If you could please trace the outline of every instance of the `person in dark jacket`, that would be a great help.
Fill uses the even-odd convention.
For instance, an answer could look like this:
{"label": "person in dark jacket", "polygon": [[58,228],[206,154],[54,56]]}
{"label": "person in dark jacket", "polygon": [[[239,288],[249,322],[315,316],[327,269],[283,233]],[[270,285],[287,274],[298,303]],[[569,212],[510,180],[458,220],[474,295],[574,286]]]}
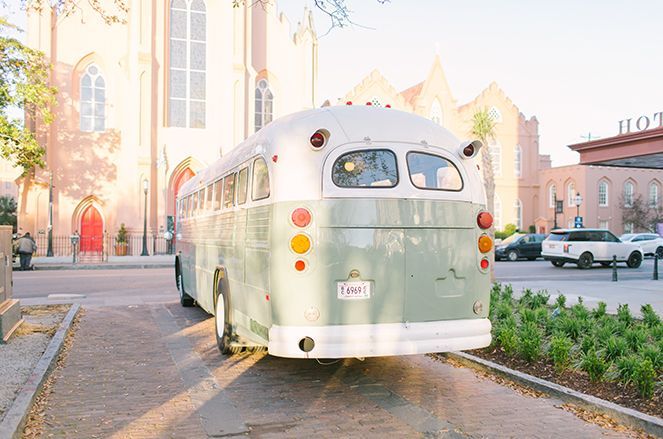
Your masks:
{"label": "person in dark jacket", "polygon": [[30,270],[31,268],[31,261],[33,253],[37,250],[37,246],[35,242],[28,231],[25,235],[18,240],[18,251],[20,259],[20,267],[21,271]]}

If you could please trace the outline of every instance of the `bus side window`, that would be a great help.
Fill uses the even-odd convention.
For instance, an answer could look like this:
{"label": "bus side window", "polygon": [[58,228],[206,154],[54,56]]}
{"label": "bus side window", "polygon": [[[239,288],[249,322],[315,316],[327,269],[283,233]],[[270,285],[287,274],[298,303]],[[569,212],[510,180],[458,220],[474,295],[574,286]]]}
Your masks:
{"label": "bus side window", "polygon": [[235,174],[231,174],[224,178],[224,192],[223,203],[224,209],[232,208],[234,200],[235,178]]}
{"label": "bus side window", "polygon": [[187,218],[191,218],[193,215],[192,208],[193,210],[193,197],[194,196],[190,195],[187,198]]}
{"label": "bus side window", "polygon": [[241,205],[245,204],[247,199],[248,183],[248,168],[246,167],[239,171],[238,175],[237,194],[237,204]]}
{"label": "bus side window", "polygon": [[191,215],[192,217],[196,217],[197,216],[198,206],[198,192],[195,192],[192,197],[192,202]]}
{"label": "bus side window", "polygon": [[205,213],[210,213],[214,210],[213,203],[213,184],[211,184],[207,186],[207,199],[206,206],[207,212]]}
{"label": "bus side window", "polygon": [[222,195],[223,193],[222,188],[222,184],[223,180],[221,179],[214,183],[214,205],[213,209],[216,210],[220,210],[221,208]]}
{"label": "bus side window", "polygon": [[257,158],[253,164],[252,198],[254,201],[264,199],[269,197],[270,193],[269,178],[267,166],[263,158]]}

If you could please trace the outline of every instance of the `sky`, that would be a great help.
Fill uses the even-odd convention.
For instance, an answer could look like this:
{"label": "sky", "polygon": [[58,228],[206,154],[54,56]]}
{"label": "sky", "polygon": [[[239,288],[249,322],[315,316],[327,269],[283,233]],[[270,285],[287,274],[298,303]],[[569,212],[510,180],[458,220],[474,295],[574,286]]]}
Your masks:
{"label": "sky", "polygon": [[[304,7],[312,8],[319,39],[318,106],[327,99],[334,104],[376,67],[397,89],[402,90],[424,80],[438,52],[451,90],[459,105],[471,100],[494,80],[526,117],[536,116],[540,123],[540,153],[551,154],[555,166],[577,163],[577,154],[569,150],[566,145],[585,141],[581,136],[606,137],[618,134],[618,120],[653,114],[663,110],[663,33],[660,29],[663,18],[663,0],[583,0],[499,0],[394,0],[382,5],[376,0],[346,0],[354,26],[329,30],[329,20],[313,6],[313,0],[279,0],[278,6],[288,17],[293,26],[302,19]],[[15,12],[20,0],[9,0],[4,8],[0,1],[0,13],[22,25],[23,17]]]}
{"label": "sky", "polygon": [[312,0],[279,0],[279,7],[294,25],[302,16],[305,5],[312,9],[319,38],[319,98],[334,103],[376,68],[400,91],[426,78],[437,51],[440,57],[452,94],[460,105],[471,100],[494,80],[526,117],[536,116],[540,123],[540,154],[551,154],[555,166],[577,163],[577,154],[569,150],[565,145],[586,141],[580,136],[609,137],[618,134],[619,120],[653,114],[663,110],[663,1],[651,0],[614,1],[526,0],[394,0],[382,5],[376,0],[346,0],[356,26],[328,31],[330,24],[324,15],[315,10]]}

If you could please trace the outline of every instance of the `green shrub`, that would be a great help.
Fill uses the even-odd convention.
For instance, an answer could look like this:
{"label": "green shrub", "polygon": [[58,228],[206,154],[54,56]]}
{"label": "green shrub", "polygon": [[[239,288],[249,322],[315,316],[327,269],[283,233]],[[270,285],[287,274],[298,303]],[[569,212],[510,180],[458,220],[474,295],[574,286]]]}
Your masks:
{"label": "green shrub", "polygon": [[641,313],[643,317],[643,321],[646,326],[653,328],[661,325],[661,319],[654,310],[651,304],[641,305]]}
{"label": "green shrub", "polygon": [[529,306],[533,309],[536,309],[543,306],[547,304],[550,298],[550,294],[548,294],[545,290],[541,290],[532,296]]}
{"label": "green shrub", "polygon": [[506,302],[511,303],[513,299],[513,289],[511,285],[507,284],[502,288],[501,299]]}
{"label": "green shrub", "polygon": [[537,323],[542,327],[544,327],[544,328],[548,326],[549,318],[549,313],[547,308],[543,306],[534,310],[536,318]]}
{"label": "green shrub", "polygon": [[552,360],[557,372],[560,373],[568,367],[571,355],[571,350],[573,346],[573,340],[562,334],[556,334],[551,338],[550,347],[548,353],[549,356]]}
{"label": "green shrub", "polygon": [[531,289],[527,288],[523,290],[522,294],[523,295],[519,298],[518,303],[523,306],[528,306],[531,302],[533,298],[534,295]]}
{"label": "green shrub", "polygon": [[571,338],[577,341],[581,333],[582,329],[582,325],[580,321],[572,316],[568,315],[563,315],[556,318],[555,325],[556,329],[562,332]]}
{"label": "green shrub", "polygon": [[519,313],[521,318],[522,323],[536,323],[537,319],[536,313],[534,310],[527,308],[521,308]]}
{"label": "green shrub", "polygon": [[610,338],[614,336],[614,327],[610,325],[599,325],[601,324],[595,326],[593,333],[596,339],[599,346],[605,346]]}
{"label": "green shrub", "polygon": [[643,328],[639,327],[635,327],[631,328],[627,328],[624,333],[624,336],[629,346],[632,351],[637,353],[644,346],[647,341],[647,332]]}
{"label": "green shrub", "polygon": [[633,381],[641,396],[646,398],[650,398],[653,396],[656,379],[656,373],[651,361],[647,358],[646,358],[637,365],[634,372]]}
{"label": "green shrub", "polygon": [[495,311],[494,311],[496,319],[499,321],[506,319],[510,316],[513,316],[514,311],[511,305],[507,303],[503,302],[499,302],[496,307],[494,307]]}
{"label": "green shrub", "polygon": [[630,310],[628,304],[621,304],[618,306],[617,313],[617,317],[619,321],[624,323],[628,325],[631,325],[633,321],[633,318],[630,312]]}
{"label": "green shrub", "polygon": [[614,336],[609,337],[605,344],[604,353],[606,360],[613,361],[627,354],[628,352],[628,344],[624,338],[618,337]]}
{"label": "green shrub", "polygon": [[640,351],[641,356],[646,359],[650,360],[653,366],[656,371],[661,371],[663,368],[663,353],[658,346],[652,345],[644,345]]}
{"label": "green shrub", "polygon": [[499,328],[496,337],[498,345],[502,347],[503,350],[506,354],[511,355],[515,353],[517,349],[518,345],[518,339],[516,329],[517,328],[509,326],[506,326]]}
{"label": "green shrub", "polygon": [[635,372],[641,360],[638,356],[632,354],[618,358],[615,363],[618,377],[621,382],[627,384],[633,381]]}
{"label": "green shrub", "polygon": [[656,340],[663,342],[663,324],[662,324],[650,329],[650,333],[653,339]]}
{"label": "green shrub", "polygon": [[607,304],[605,302],[599,301],[597,307],[592,312],[592,314],[595,319],[599,319],[606,315]]}
{"label": "green shrub", "polygon": [[580,363],[580,368],[587,373],[591,382],[596,382],[601,380],[608,369],[609,365],[601,355],[597,351],[592,349],[582,355]]}
{"label": "green shrub", "polygon": [[589,311],[584,305],[581,297],[578,298],[578,303],[572,306],[571,308],[571,312],[575,318],[582,320],[588,320],[590,316],[590,312]]}
{"label": "green shrub", "polygon": [[529,362],[535,361],[541,356],[542,348],[542,333],[535,323],[531,322],[526,322],[521,325],[518,335],[518,351],[522,358]]}
{"label": "green shrub", "polygon": [[559,294],[556,299],[555,302],[555,306],[561,310],[565,308],[566,302],[566,296],[563,294]]}
{"label": "green shrub", "polygon": [[597,342],[595,337],[592,334],[584,336],[581,341],[580,348],[581,352],[586,354],[587,353],[593,350],[596,350],[597,346]]}
{"label": "green shrub", "polygon": [[497,283],[493,283],[490,294],[490,304],[491,308],[495,307],[498,302],[500,301],[501,295],[501,284]]}

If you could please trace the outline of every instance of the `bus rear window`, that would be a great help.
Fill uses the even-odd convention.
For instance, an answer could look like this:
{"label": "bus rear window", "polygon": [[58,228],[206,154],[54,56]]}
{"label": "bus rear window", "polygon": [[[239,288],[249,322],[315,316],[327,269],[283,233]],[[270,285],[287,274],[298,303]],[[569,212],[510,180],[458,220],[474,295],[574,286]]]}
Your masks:
{"label": "bus rear window", "polygon": [[568,232],[564,232],[560,233],[553,232],[546,238],[550,241],[566,241],[568,238],[569,234]]}
{"label": "bus rear window", "polygon": [[458,191],[462,190],[463,184],[461,176],[455,165],[446,159],[439,156],[426,153],[416,152],[409,152],[407,155],[407,163],[411,181],[414,186],[420,189],[445,190],[450,191]]}
{"label": "bus rear window", "polygon": [[332,169],[332,180],[336,186],[347,188],[369,188],[373,187],[382,188],[389,188],[398,185],[398,174],[395,155],[392,151],[381,149],[379,150],[366,150],[351,152],[343,155],[336,160]]}

